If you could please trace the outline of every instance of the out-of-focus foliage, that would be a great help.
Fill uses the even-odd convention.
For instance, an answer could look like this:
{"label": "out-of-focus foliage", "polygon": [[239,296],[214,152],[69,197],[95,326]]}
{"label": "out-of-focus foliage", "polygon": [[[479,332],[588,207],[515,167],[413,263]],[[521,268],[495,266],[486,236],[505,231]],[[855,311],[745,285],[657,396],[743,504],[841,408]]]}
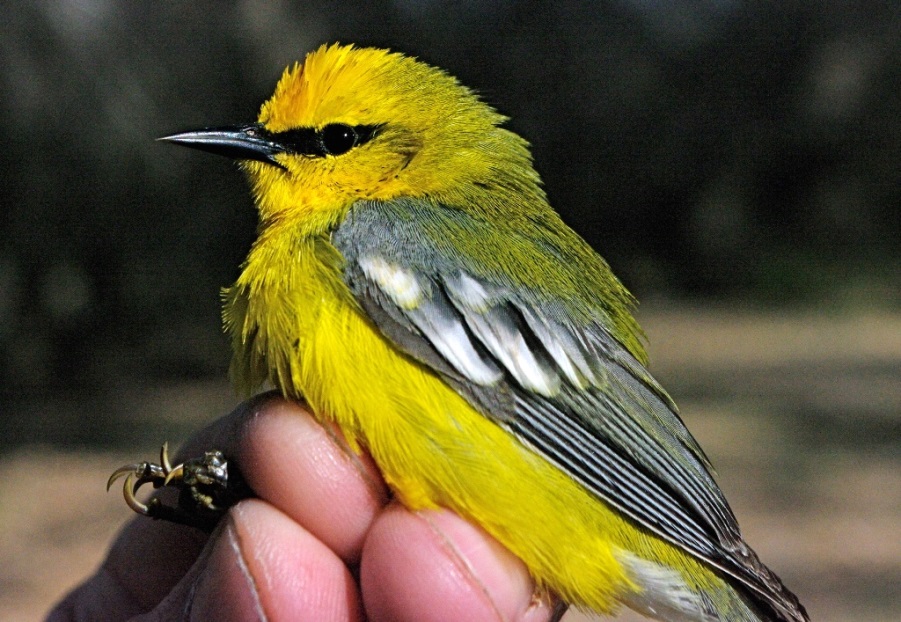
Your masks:
{"label": "out-of-focus foliage", "polygon": [[255,216],[242,178],[226,161],[154,143],[153,138],[179,129],[252,120],[285,66],[322,42],[337,40],[392,47],[447,69],[512,118],[509,126],[529,139],[553,202],[640,296],[705,297],[768,304],[832,300],[829,305],[898,304],[901,185],[901,13],[895,3],[686,1],[483,1],[305,2],[177,2],[89,0],[26,0],[3,7],[0,48],[3,211],[0,217],[0,399],[29,390],[111,387],[128,375],[166,377],[223,374],[228,356],[218,329],[218,288],[229,283],[254,236]]}

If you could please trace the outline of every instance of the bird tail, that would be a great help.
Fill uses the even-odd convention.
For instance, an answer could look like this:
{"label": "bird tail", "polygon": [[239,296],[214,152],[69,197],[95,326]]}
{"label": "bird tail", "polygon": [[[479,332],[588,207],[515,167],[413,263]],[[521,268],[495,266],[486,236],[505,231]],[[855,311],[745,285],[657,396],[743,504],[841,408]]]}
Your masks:
{"label": "bird tail", "polygon": [[805,612],[795,598],[797,610],[786,612],[773,608],[767,601],[752,596],[741,586],[716,576],[703,587],[690,584],[681,573],[673,568],[626,553],[621,553],[617,556],[627,568],[630,577],[639,589],[620,597],[621,603],[645,616],[667,622],[799,622],[808,620]]}

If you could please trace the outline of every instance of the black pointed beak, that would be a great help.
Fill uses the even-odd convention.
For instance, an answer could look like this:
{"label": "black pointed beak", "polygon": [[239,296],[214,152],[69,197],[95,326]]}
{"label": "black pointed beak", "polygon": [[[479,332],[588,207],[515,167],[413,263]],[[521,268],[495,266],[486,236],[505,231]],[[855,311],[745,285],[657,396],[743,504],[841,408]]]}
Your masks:
{"label": "black pointed beak", "polygon": [[259,124],[211,128],[174,134],[157,139],[239,160],[254,160],[284,168],[274,157],[286,151],[285,147],[272,139],[272,135]]}

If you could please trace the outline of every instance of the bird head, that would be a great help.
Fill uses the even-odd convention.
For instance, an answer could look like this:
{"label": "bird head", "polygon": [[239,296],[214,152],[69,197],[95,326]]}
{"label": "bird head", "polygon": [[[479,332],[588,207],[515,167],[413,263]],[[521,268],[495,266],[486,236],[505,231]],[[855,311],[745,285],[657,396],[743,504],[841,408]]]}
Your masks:
{"label": "bird head", "polygon": [[485,180],[509,176],[498,185],[509,189],[520,184],[541,195],[525,140],[499,126],[506,119],[447,73],[410,57],[384,50],[327,44],[285,70],[271,98],[264,103],[256,123],[175,134],[164,140],[236,158],[249,175],[263,222],[296,217],[310,228],[324,229],[338,221],[355,200],[388,200],[402,196],[430,196],[454,203],[473,203],[454,196],[484,186]]}

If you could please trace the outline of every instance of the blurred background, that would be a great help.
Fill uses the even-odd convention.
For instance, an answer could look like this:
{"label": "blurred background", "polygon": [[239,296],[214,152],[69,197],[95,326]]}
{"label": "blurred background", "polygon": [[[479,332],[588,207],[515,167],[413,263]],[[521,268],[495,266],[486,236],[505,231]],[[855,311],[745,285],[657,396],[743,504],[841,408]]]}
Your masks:
{"label": "blurred background", "polygon": [[512,119],[508,126],[528,139],[553,204],[605,257],[642,303],[639,315],[649,335],[652,370],[680,403],[685,420],[711,456],[748,539],[819,620],[889,621],[901,618],[901,81],[901,11],[897,2],[685,0],[643,0],[286,2],[171,2],[91,0],[21,0],[4,3],[0,37],[0,112],[2,208],[0,212],[0,541],[0,620],[34,619],[93,569],[128,512],[117,495],[104,493],[105,478],[121,462],[153,457],[161,440],[177,442],[239,401],[225,381],[229,350],[219,326],[219,289],[232,281],[254,235],[255,215],[243,178],[228,161],[156,143],[153,138],[175,131],[252,120],[285,66],[326,41],[390,47],[443,67]]}

